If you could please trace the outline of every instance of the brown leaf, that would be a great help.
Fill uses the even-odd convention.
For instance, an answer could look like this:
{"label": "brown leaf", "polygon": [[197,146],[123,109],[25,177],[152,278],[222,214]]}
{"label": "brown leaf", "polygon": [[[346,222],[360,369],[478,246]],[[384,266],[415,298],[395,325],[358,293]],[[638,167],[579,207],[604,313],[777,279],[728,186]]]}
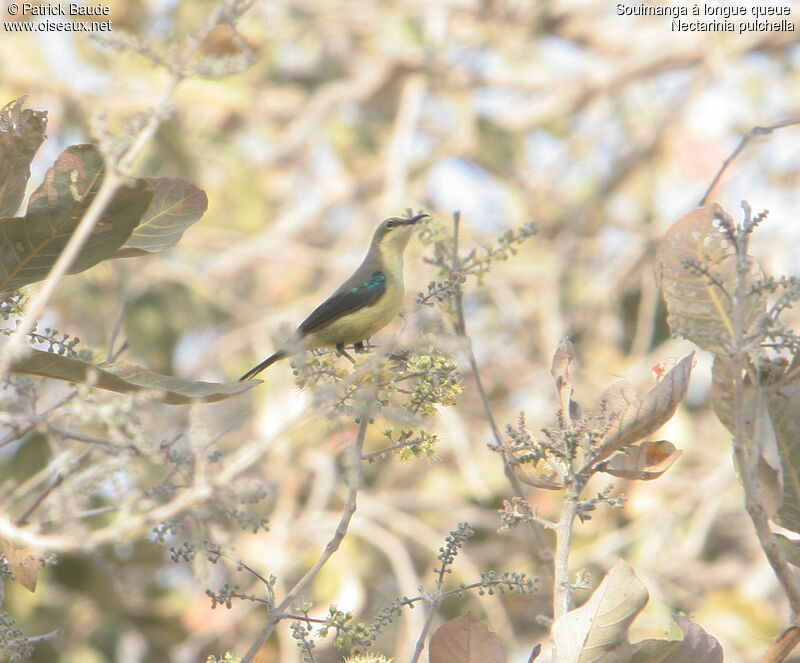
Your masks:
{"label": "brown leaf", "polygon": [[429,649],[429,663],[505,663],[506,659],[505,654],[496,635],[490,631],[486,625],[478,620],[470,612],[465,615],[451,620],[442,625],[431,638]]}
{"label": "brown leaf", "polygon": [[671,442],[664,440],[650,441],[624,447],[610,458],[602,467],[603,472],[622,478],[638,480],[651,480],[657,478],[667,471],[682,453]]}
{"label": "brown leaf", "polygon": [[[713,204],[690,212],[673,225],[661,242],[656,253],[656,275],[669,311],[668,321],[673,334],[691,340],[701,348],[717,352],[730,347],[733,335],[732,314],[732,296],[736,290],[737,274],[735,250],[715,222],[717,213],[725,213],[719,205]],[[765,310],[766,298],[762,291],[755,291],[748,295],[746,303],[745,325],[748,329]],[[751,261],[750,285],[761,272],[756,260]],[[687,267],[687,261],[707,268],[713,280],[708,275]]]}
{"label": "brown leaf", "polygon": [[776,523],[795,532],[800,532],[800,421],[798,417],[800,410],[800,380],[795,380],[769,395],[766,401],[769,419],[772,424],[781,460],[782,478],[782,503],[774,518]]}
{"label": "brown leaf", "polygon": [[[603,405],[605,417],[612,421],[600,442],[600,448],[591,461],[593,464],[603,460],[622,447],[633,444],[655,431],[671,417],[687,391],[695,354],[691,353],[682,359],[662,377],[660,381],[641,398],[632,398],[631,393],[618,382],[620,397],[608,397]],[[615,411],[609,408],[609,404],[617,403],[620,409]]]}
{"label": "brown leaf", "polygon": [[29,548],[17,548],[4,540],[0,539],[0,549],[8,564],[9,570],[13,573],[20,584],[31,592],[35,591],[37,581],[39,565],[39,557],[32,552]]}
{"label": "brown leaf", "polygon": [[[750,380],[745,378],[742,404],[736,410],[734,363],[730,359],[720,356],[715,356],[712,371],[712,379],[710,399],[717,417],[733,435],[736,431],[736,413],[740,414],[742,429],[739,433],[745,445],[752,448],[758,455],[757,479],[762,498],[770,516],[781,510],[787,517],[787,522],[794,521],[795,525],[786,528],[798,531],[795,527],[800,527],[800,479],[795,468],[799,460],[798,449],[793,450],[792,435],[782,435],[773,423],[773,416],[780,416],[780,397],[776,395],[767,396],[767,388],[754,386]],[[782,508],[784,500],[788,500],[786,508]],[[789,482],[788,489],[784,485],[785,480]]]}
{"label": "brown leaf", "polygon": [[[532,461],[528,462],[522,462],[511,465],[512,472],[522,482],[535,487],[550,490],[559,490],[563,488],[563,482],[557,471],[545,460],[541,459],[533,463]],[[517,459],[531,453],[525,450],[510,451],[512,457]]]}

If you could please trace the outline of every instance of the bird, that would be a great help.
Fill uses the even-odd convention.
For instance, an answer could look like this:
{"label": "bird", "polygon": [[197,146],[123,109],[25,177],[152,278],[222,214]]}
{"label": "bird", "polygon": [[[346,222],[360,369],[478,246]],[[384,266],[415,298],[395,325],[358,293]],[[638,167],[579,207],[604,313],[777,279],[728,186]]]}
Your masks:
{"label": "bird", "polygon": [[334,347],[338,353],[355,363],[353,359],[345,350],[345,345],[353,344],[356,352],[364,352],[364,341],[388,324],[398,314],[404,295],[403,255],[416,223],[429,215],[423,211],[413,216],[409,210],[408,217],[390,217],[380,223],[374,233],[367,254],[352,276],[306,318],[288,340],[274,353],[240,377],[239,382],[249,380],[277,361],[306,350]]}

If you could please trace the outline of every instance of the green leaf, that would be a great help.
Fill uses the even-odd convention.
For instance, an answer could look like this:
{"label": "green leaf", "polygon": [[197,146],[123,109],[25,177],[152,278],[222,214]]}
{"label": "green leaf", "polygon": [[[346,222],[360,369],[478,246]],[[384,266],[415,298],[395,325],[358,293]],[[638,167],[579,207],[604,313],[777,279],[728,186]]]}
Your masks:
{"label": "green leaf", "polygon": [[12,372],[35,375],[89,385],[95,388],[126,394],[132,394],[148,390],[152,391],[154,401],[172,405],[187,404],[194,402],[215,402],[229,398],[257,385],[260,381],[228,384],[190,381],[173,376],[157,374],[135,365],[123,364],[100,366],[81,360],[41,351],[36,351],[13,365]]}
{"label": "green leaf", "polygon": [[208,205],[208,200],[204,191],[187,180],[167,178],[146,178],[153,191],[153,198],[140,223],[122,247],[114,254],[114,258],[141,256],[159,252],[176,244],[180,239],[184,231],[204,214]]}
{"label": "green leaf", "polygon": [[13,216],[18,210],[24,197],[26,187],[30,174],[30,164],[35,154],[45,138],[45,131],[47,124],[47,111],[21,110],[25,96],[9,103],[0,110],[0,217]]}
{"label": "green leaf", "polygon": [[[0,292],[17,289],[25,285],[44,279],[62,251],[99,189],[104,173],[104,160],[94,145],[74,145],[66,149],[48,171],[41,186],[32,194],[25,217],[0,219]],[[150,203],[152,194],[147,183],[141,181],[119,189],[73,263],[70,273],[80,272],[111,256],[128,239]]]}
{"label": "green leaf", "polygon": [[[716,225],[715,215],[723,209],[716,204],[694,210],[675,223],[661,242],[656,253],[656,272],[669,313],[668,321],[673,334],[690,340],[702,348],[714,352],[729,352],[733,340],[732,297],[735,293],[737,280],[737,261],[735,252],[725,236]],[[766,298],[760,290],[747,295],[745,318],[745,333],[765,311]],[[756,261],[751,258],[751,269],[748,280],[750,286],[761,273]],[[708,269],[713,278],[686,267],[685,261],[691,261]]]}

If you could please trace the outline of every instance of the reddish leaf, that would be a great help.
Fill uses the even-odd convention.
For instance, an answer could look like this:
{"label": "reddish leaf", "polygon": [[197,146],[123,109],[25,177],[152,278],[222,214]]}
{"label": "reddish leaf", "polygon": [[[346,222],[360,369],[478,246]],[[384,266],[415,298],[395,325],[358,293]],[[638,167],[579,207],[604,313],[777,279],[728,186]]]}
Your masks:
{"label": "reddish leaf", "polygon": [[638,480],[653,480],[666,472],[682,453],[671,442],[664,440],[643,442],[638,444],[626,446],[612,456],[602,467],[603,472],[622,478]]}
{"label": "reddish leaf", "polygon": [[624,446],[633,444],[655,431],[671,417],[687,391],[695,354],[691,353],[681,360],[662,377],[660,381],[641,398],[636,398],[630,389],[625,388],[626,383],[617,383],[611,394],[606,396],[601,404],[605,416],[610,422],[607,430],[600,442],[600,449],[591,462],[595,463],[606,458]]}
{"label": "reddish leaf", "polygon": [[476,619],[471,612],[463,616],[450,620],[440,627],[430,640],[429,663],[505,663],[506,659],[505,654],[496,635],[490,631],[486,625]]}
{"label": "reddish leaf", "polygon": [[[731,296],[735,293],[737,280],[736,255],[728,240],[716,224],[716,215],[725,211],[715,204],[694,210],[675,223],[661,242],[656,253],[656,274],[669,310],[668,321],[673,334],[689,339],[703,349],[719,351],[730,347],[733,333]],[[762,290],[749,293],[746,303],[746,327],[750,327],[765,310],[766,298]],[[751,271],[748,277],[750,284],[760,273],[760,268],[753,259]],[[697,266],[705,267],[710,274],[698,272]]]}

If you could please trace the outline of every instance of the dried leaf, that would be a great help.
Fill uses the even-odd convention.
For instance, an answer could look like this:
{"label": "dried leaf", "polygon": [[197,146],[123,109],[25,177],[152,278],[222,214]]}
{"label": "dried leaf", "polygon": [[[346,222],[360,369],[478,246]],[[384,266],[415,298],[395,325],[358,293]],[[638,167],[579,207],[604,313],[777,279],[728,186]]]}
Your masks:
{"label": "dried leaf", "polygon": [[[603,460],[622,447],[633,444],[655,431],[671,417],[687,391],[695,354],[691,353],[682,359],[652,388],[641,398],[631,398],[629,391],[621,386],[613,393],[623,394],[617,399],[608,396],[602,405],[603,415],[612,422],[599,443],[599,450],[590,462],[595,463]],[[608,409],[610,403],[618,403],[620,408],[617,412]]]}
{"label": "dried leaf", "polygon": [[[691,211],[672,226],[658,247],[656,254],[656,275],[669,311],[668,319],[673,335],[687,338],[702,348],[715,352],[725,351],[730,348],[733,340],[732,311],[732,297],[735,292],[737,280],[736,255],[730,243],[715,222],[715,215],[723,209],[714,204]],[[766,298],[761,291],[748,294],[746,304],[745,325],[747,330],[765,312]],[[750,285],[761,273],[759,266],[751,259]],[[713,278],[686,266],[687,261],[707,268]]]}
{"label": "dried leaf", "polygon": [[789,530],[800,533],[800,416],[800,380],[795,380],[767,397],[766,401],[771,423],[773,425],[782,467],[782,504],[774,516],[775,522]]}
{"label": "dried leaf", "polygon": [[624,447],[610,458],[602,467],[603,472],[622,478],[638,480],[651,480],[657,478],[667,471],[682,453],[671,442],[664,440],[650,441]]}
{"label": "dried leaf", "polygon": [[723,663],[723,650],[717,639],[705,632],[702,628],[687,617],[678,615],[673,615],[674,620],[684,633],[684,637],[679,648],[675,650],[671,659],[669,659],[664,663],[682,663],[687,660],[696,663]]}
{"label": "dried leaf", "polygon": [[0,538],[0,549],[8,564],[9,569],[14,575],[19,583],[31,592],[35,591],[37,581],[39,566],[39,557],[26,547],[18,548]]}
{"label": "dried leaf", "polygon": [[485,624],[479,621],[470,612],[465,615],[451,620],[442,625],[436,632],[431,639],[429,647],[429,663],[505,663],[506,657],[499,640],[495,634],[491,632]]}
{"label": "dried leaf", "polygon": [[[767,405],[764,389],[754,385],[747,379],[744,385],[743,402],[740,406],[742,413],[743,430],[739,432],[746,445],[753,446],[759,457],[757,471],[757,479],[762,498],[770,516],[776,513],[781,507],[784,497],[783,480],[784,482],[783,461],[776,434]],[[734,364],[730,359],[717,355],[712,366],[712,379],[710,399],[717,417],[731,433],[735,433],[736,423],[736,409],[734,379]],[[792,474],[793,470],[789,468],[788,474]],[[800,497],[795,500],[800,505]]]}
{"label": "dried leaf", "polygon": [[[563,488],[563,483],[561,477],[555,470],[546,460],[541,459],[535,462],[521,462],[511,466],[513,474],[521,481],[526,484],[539,488],[551,490],[559,490]],[[517,459],[531,453],[525,450],[511,451],[511,456]]]}
{"label": "dried leaf", "polygon": [[553,625],[552,635],[559,663],[627,662],[630,657],[630,647],[627,636],[630,625],[649,599],[648,591],[628,563],[621,559],[608,573],[589,599],[584,605],[560,617]]}
{"label": "dried leaf", "polygon": [[574,348],[568,337],[561,341],[554,354],[551,367],[551,373],[554,377],[562,409],[563,415],[573,421],[577,420],[581,415],[579,403],[573,400],[573,390],[570,378],[570,365],[574,358]]}

